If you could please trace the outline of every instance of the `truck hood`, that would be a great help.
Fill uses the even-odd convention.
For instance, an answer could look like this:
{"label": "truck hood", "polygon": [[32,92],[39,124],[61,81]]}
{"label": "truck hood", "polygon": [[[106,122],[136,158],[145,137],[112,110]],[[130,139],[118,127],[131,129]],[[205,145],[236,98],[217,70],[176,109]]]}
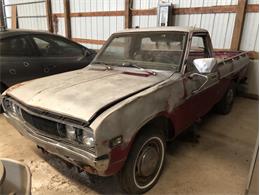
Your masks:
{"label": "truck hood", "polygon": [[10,96],[23,103],[26,105],[67,116],[87,121],[99,111],[117,101],[119,101],[156,84],[170,77],[170,73],[159,72],[155,75],[147,72],[137,70],[132,68],[127,69],[108,70],[100,68],[96,68],[94,69],[90,67],[75,71],[38,79],[18,84],[10,88],[6,93]]}

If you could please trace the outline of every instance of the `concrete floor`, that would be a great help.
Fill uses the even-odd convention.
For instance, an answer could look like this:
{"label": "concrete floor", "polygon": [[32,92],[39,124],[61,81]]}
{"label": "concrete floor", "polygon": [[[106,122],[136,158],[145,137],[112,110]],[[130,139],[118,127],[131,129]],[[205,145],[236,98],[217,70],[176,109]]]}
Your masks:
{"label": "concrete floor", "polygon": [[[224,116],[211,113],[198,125],[196,132],[198,136],[198,142],[195,142],[191,133],[187,133],[168,145],[168,151],[166,163],[164,170],[157,184],[148,194],[206,194],[243,194],[248,177],[248,173],[251,159],[258,132],[258,101],[242,98],[237,98],[232,111],[229,115]],[[74,168],[69,168],[59,159],[51,155],[41,154],[33,143],[27,140],[23,137],[7,123],[3,116],[0,116],[0,157],[10,158],[25,162],[30,167],[32,174],[32,193],[35,194],[94,194],[101,193],[108,194],[123,193],[121,192],[115,177],[90,179],[87,174],[83,173],[78,174]]]}

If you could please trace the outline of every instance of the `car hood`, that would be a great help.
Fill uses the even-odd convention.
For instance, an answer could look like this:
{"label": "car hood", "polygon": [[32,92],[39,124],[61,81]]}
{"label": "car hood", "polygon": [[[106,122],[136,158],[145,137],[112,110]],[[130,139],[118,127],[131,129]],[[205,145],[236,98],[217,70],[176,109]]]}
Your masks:
{"label": "car hood", "polygon": [[119,101],[156,84],[168,78],[172,74],[164,72],[159,72],[155,75],[150,73],[131,68],[108,70],[105,68],[94,68],[88,67],[83,69],[30,81],[16,85],[10,88],[6,93],[10,96],[23,103],[26,105],[71,117],[87,121],[99,111],[116,102]]}

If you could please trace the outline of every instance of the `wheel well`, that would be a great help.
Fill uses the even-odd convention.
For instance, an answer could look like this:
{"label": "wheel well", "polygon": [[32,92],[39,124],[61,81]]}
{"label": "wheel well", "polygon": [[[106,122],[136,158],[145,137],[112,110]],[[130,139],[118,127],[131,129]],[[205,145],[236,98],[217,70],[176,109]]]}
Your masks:
{"label": "wheel well", "polygon": [[139,131],[136,136],[142,132],[148,129],[149,129],[150,126],[158,128],[160,130],[162,130],[166,138],[166,140],[168,140],[172,139],[175,135],[174,128],[172,123],[170,119],[164,116],[159,116],[157,117],[156,117],[147,122]]}

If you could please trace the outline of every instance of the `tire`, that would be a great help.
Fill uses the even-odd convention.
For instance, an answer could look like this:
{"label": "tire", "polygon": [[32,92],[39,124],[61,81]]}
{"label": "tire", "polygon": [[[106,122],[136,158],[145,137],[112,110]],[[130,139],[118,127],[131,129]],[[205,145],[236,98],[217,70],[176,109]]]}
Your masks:
{"label": "tire", "polygon": [[153,187],[157,182],[160,176],[161,172],[163,168],[165,157],[165,137],[162,132],[151,128],[149,128],[140,133],[134,142],[133,147],[129,153],[128,158],[122,170],[118,174],[118,179],[122,189],[126,192],[132,194],[138,194],[143,193],[147,191]]}
{"label": "tire", "polygon": [[227,90],[224,96],[221,100],[216,106],[216,111],[220,114],[226,115],[226,114],[230,113],[230,112],[232,108],[233,104],[236,93],[236,89],[234,84],[232,84]]}

